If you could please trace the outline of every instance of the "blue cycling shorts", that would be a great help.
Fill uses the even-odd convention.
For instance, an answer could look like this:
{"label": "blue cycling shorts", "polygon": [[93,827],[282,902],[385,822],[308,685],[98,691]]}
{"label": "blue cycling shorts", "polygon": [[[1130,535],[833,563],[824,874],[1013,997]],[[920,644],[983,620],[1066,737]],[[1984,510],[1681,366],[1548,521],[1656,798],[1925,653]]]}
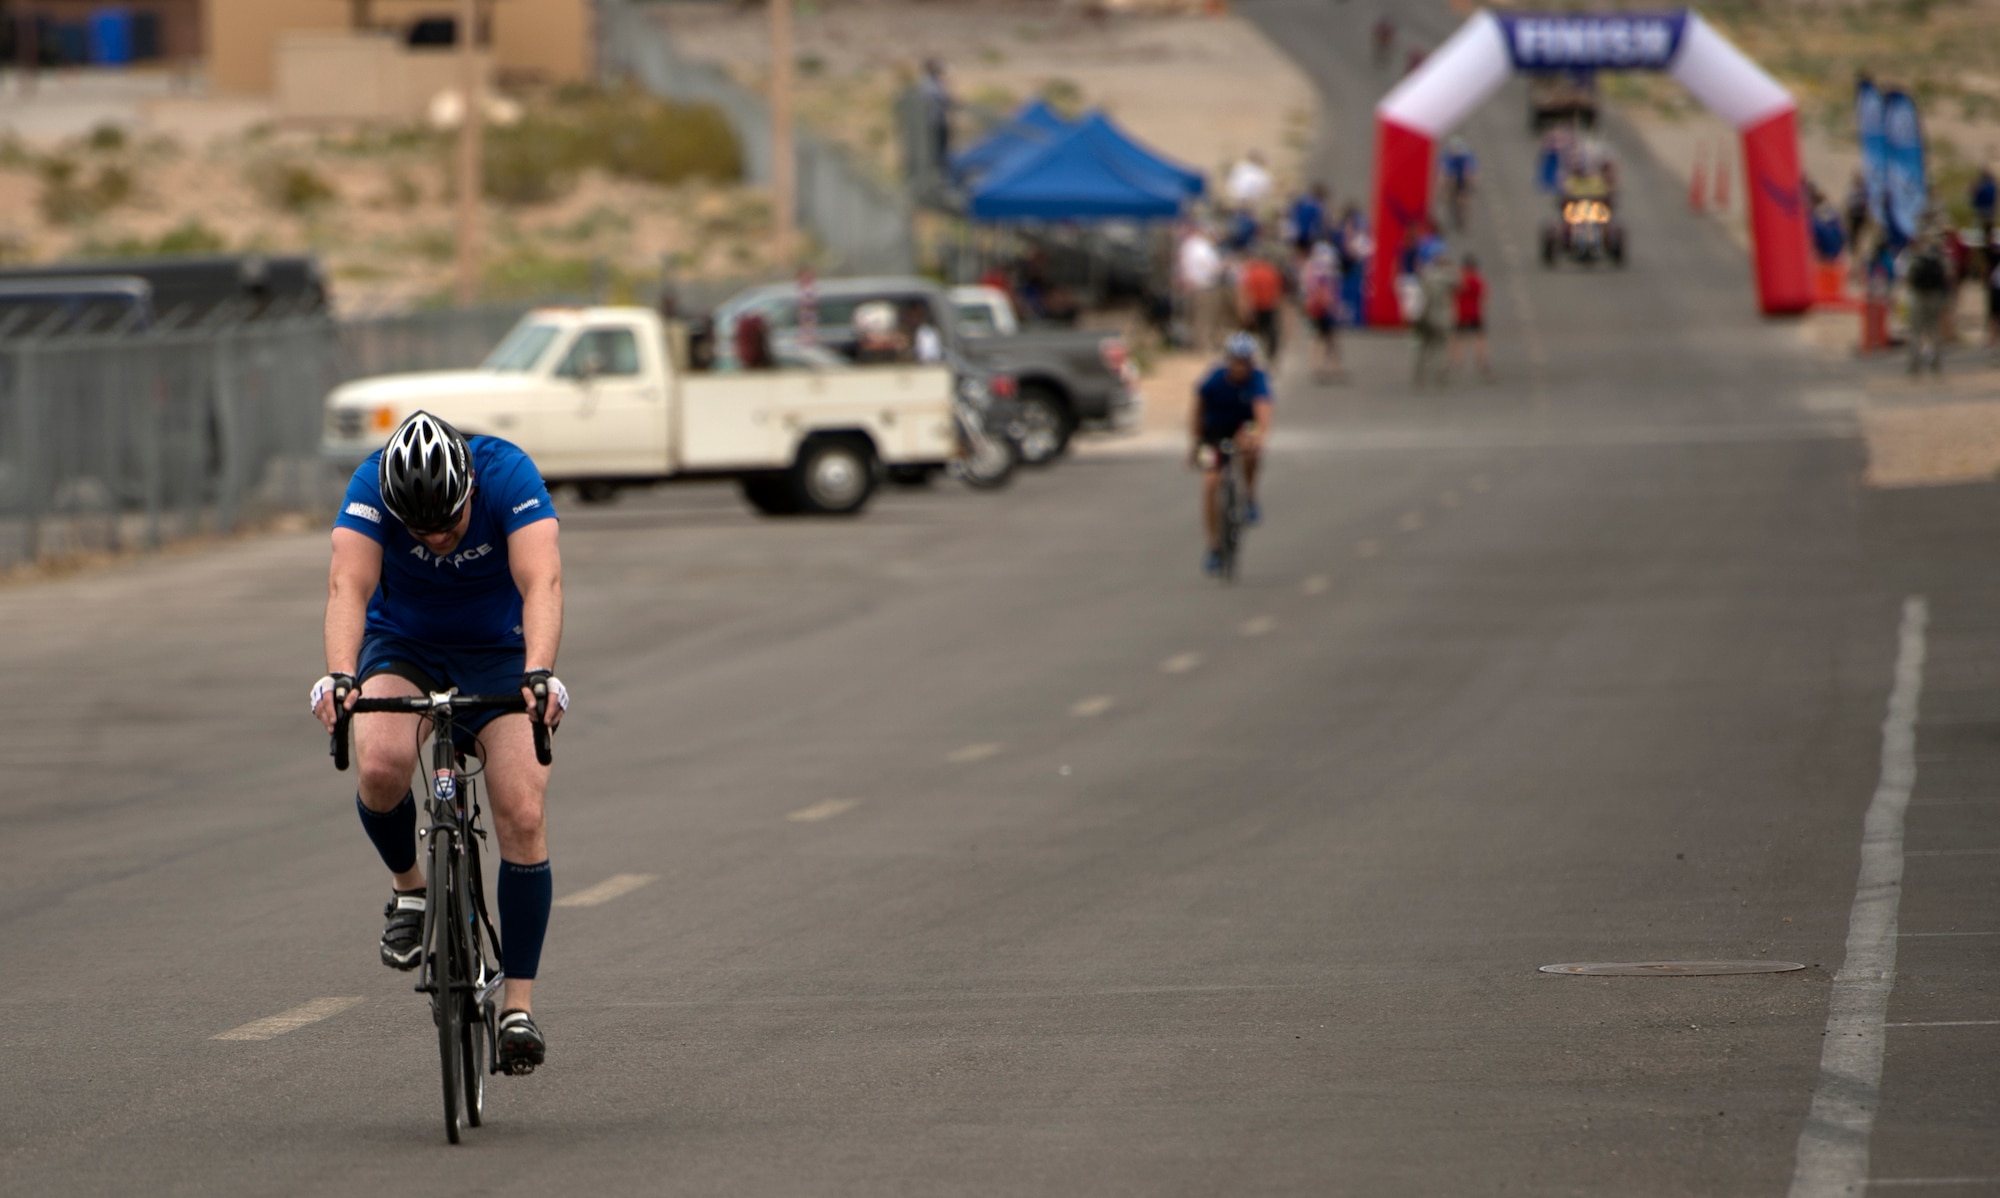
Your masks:
{"label": "blue cycling shorts", "polygon": [[[388,633],[368,633],[364,639],[359,656],[358,680],[365,681],[374,675],[389,674],[409,680],[427,694],[453,687],[464,695],[511,695],[519,692],[525,669],[525,648],[477,648],[436,646]],[[502,713],[483,711],[454,719],[459,749],[468,750],[476,733]]]}

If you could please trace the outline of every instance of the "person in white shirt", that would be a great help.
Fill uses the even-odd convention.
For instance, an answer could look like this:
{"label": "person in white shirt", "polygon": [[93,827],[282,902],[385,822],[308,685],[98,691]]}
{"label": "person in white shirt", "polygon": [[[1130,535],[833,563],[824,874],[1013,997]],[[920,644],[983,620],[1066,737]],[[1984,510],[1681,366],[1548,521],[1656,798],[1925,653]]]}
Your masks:
{"label": "person in white shirt", "polygon": [[1180,246],[1177,265],[1177,279],[1195,348],[1211,353],[1220,343],[1224,294],[1224,263],[1214,241],[1203,226],[1195,225],[1188,231]]}
{"label": "person in white shirt", "polygon": [[1274,181],[1261,153],[1253,150],[1231,168],[1225,186],[1225,193],[1234,206],[1255,209],[1263,205],[1273,194]]}

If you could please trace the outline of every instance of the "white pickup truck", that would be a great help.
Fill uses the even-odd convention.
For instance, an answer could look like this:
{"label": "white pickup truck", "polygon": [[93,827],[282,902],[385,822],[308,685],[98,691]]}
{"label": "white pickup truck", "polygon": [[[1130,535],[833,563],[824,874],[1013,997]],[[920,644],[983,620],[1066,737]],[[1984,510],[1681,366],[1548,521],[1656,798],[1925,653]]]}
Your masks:
{"label": "white pickup truck", "polygon": [[497,435],[517,444],[535,460],[550,486],[572,484],[586,501],[608,500],[621,486],[697,477],[738,479],[752,504],[767,514],[856,512],[867,503],[881,466],[932,467],[958,456],[959,440],[953,414],[954,374],[948,367],[894,364],[853,367],[830,355],[808,356],[802,364],[766,370],[695,373],[688,368],[685,331],[643,308],[542,309],[527,314],[477,370],[396,375],[353,381],[334,390],[327,399],[322,452],[334,461],[358,465],[411,412],[425,409],[469,434]]}

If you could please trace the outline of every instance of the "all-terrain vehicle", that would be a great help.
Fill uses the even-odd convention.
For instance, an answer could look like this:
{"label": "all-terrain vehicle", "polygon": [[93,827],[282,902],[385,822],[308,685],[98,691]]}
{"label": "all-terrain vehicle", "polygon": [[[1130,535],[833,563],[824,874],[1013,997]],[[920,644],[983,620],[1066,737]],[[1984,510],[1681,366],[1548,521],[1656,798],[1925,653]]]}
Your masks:
{"label": "all-terrain vehicle", "polygon": [[1571,179],[1560,196],[1556,216],[1545,225],[1542,234],[1541,255],[1544,266],[1553,269],[1562,258],[1591,265],[1602,259],[1621,267],[1625,258],[1625,231],[1614,215],[1613,194],[1600,178]]}

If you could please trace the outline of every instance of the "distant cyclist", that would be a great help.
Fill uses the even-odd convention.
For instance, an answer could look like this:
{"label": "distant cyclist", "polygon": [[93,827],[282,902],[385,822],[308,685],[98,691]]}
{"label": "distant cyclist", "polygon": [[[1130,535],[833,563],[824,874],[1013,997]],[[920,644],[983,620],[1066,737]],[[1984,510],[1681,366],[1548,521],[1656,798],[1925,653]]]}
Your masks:
{"label": "distant cyclist", "polygon": [[[414,696],[454,687],[465,694],[522,694],[534,710],[533,686],[546,683],[547,702],[537,717],[554,727],[567,705],[567,692],[552,674],[563,623],[557,512],[535,464],[513,444],[490,436],[467,439],[442,420],[421,411],[409,417],[353,475],[334,526],[325,634],[326,675],[312,689],[313,710],[332,731],[336,685],[364,698]],[[551,908],[551,878],[544,828],[544,800],[550,770],[536,761],[528,715],[514,713],[460,722],[482,760],[500,846],[497,899],[504,949],[505,994],[498,1028],[500,1066],[541,1065],[547,1045],[531,1014],[531,995]],[[410,786],[418,751],[420,716],[374,712],[354,719],[360,778],[357,806],[362,824],[394,880],[379,952],[385,965],[406,971],[419,965],[428,887],[416,856],[417,807]]]}
{"label": "distant cyclist", "polygon": [[1261,519],[1257,488],[1262,445],[1271,428],[1273,397],[1265,372],[1256,365],[1258,344],[1252,335],[1238,332],[1226,339],[1223,362],[1214,368],[1196,388],[1188,466],[1202,470],[1202,507],[1207,547],[1203,572],[1214,574],[1221,570],[1218,492],[1221,471],[1226,465],[1219,450],[1220,442],[1232,439],[1243,464],[1245,491],[1244,523],[1252,526]]}

